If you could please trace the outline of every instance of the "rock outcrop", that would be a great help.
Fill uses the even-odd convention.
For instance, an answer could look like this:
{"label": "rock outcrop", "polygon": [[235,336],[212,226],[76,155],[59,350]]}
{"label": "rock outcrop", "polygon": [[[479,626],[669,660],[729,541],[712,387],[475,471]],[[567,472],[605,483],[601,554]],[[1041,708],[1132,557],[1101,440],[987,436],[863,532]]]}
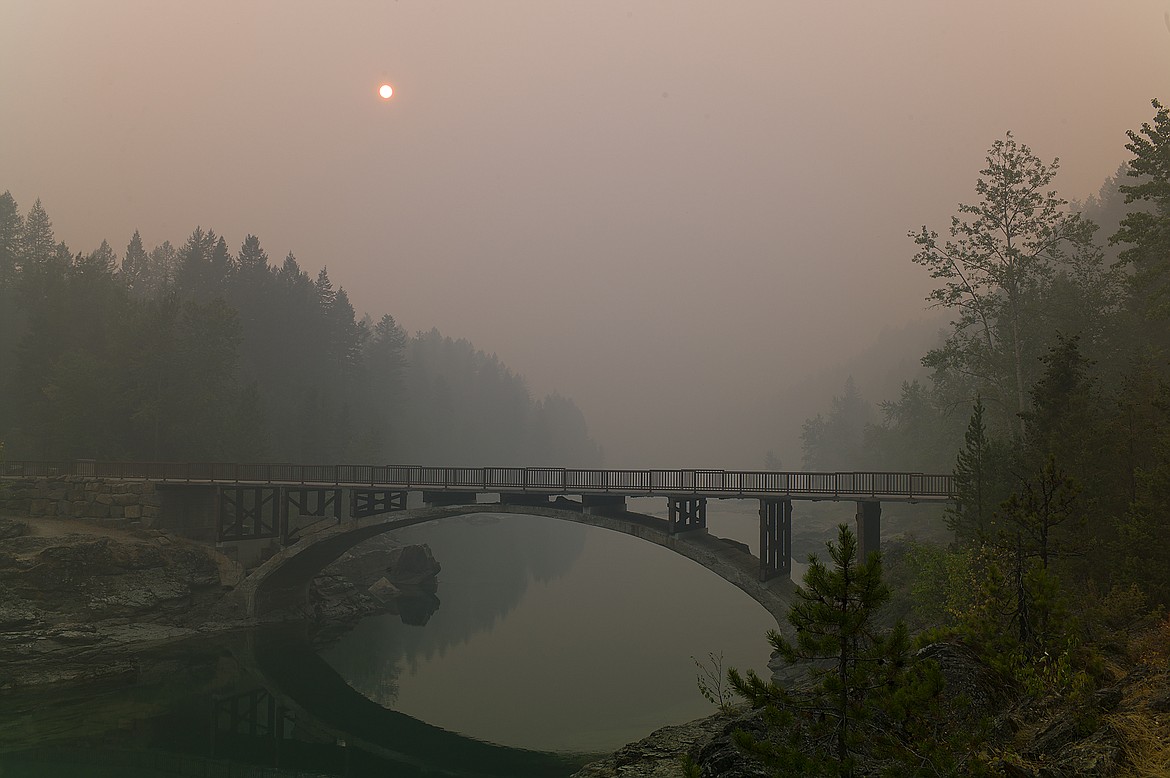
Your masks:
{"label": "rock outcrop", "polygon": [[234,586],[243,571],[210,548],[179,540],[154,531],[101,528],[60,519],[0,519],[0,668],[0,689],[53,680],[99,677],[120,671],[125,661],[117,656],[131,647],[190,637],[224,627],[216,622],[215,609],[225,591]]}
{"label": "rock outcrop", "polygon": [[[254,623],[229,610],[227,594],[238,585],[246,571],[212,547],[155,530],[111,525],[107,522],[43,516],[0,517],[0,690],[46,683],[86,680],[114,676],[134,668],[134,653],[165,643],[246,627]],[[311,588],[309,617],[337,631],[363,616],[389,611],[411,624],[423,624],[438,606],[436,575],[440,568],[427,546],[400,546],[390,538],[381,537],[356,547],[318,576]]]}
{"label": "rock outcrop", "polygon": [[[986,730],[987,738],[981,748],[983,761],[992,774],[1029,778],[1054,778],[1065,776],[1170,775],[1170,677],[1170,669],[1161,658],[1155,665],[1139,662],[1114,683],[1084,698],[1048,697],[1037,699],[1019,696],[1009,683],[962,644],[940,643],[923,648],[918,657],[935,661],[946,680],[939,713],[944,729],[965,728]],[[767,735],[759,712],[747,711],[735,715],[719,714],[683,725],[666,727],[580,770],[573,778],[656,778],[682,775],[683,757],[690,757],[702,778],[761,778],[770,774],[756,760],[740,751],[733,742],[733,732],[741,729],[760,739]],[[859,776],[888,775],[897,765],[874,762],[862,755],[854,773]]]}
{"label": "rock outcrop", "polygon": [[704,772],[737,778],[765,778],[769,775],[762,767],[737,751],[731,741],[731,732],[740,727],[754,728],[751,714],[741,715],[716,714],[692,722],[662,728],[637,742],[622,746],[613,755],[584,766],[571,778],[676,778],[682,774],[683,757],[689,757],[702,766],[704,760],[724,771],[716,773]]}

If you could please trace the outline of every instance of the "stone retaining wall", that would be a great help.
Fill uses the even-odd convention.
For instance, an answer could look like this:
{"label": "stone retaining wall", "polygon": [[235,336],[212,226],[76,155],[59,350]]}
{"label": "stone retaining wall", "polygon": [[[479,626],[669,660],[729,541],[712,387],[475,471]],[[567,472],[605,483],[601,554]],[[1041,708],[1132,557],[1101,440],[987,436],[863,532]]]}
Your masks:
{"label": "stone retaining wall", "polygon": [[149,482],[99,479],[83,476],[58,476],[54,477],[26,477],[0,480],[0,512],[12,515],[34,517],[53,517],[98,520],[121,519],[151,529],[158,523],[161,501],[154,484]]}

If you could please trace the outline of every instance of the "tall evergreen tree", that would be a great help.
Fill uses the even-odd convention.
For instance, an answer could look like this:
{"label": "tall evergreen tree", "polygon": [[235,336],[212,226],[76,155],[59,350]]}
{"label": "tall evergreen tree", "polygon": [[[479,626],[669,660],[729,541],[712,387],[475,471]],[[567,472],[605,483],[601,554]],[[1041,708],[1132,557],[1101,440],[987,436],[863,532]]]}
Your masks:
{"label": "tall evergreen tree", "polygon": [[6,191],[0,196],[0,290],[8,287],[14,283],[20,260],[24,228],[17,204],[10,192]]}
{"label": "tall evergreen tree", "polygon": [[[1164,323],[1170,316],[1170,110],[1154,99],[1155,116],[1152,123],[1144,123],[1139,131],[1126,131],[1130,141],[1125,146],[1134,155],[1126,175],[1137,180],[1119,187],[1127,204],[1136,203],[1144,207],[1131,210],[1122,221],[1120,228],[1111,238],[1111,242],[1128,244],[1120,253],[1121,260],[1132,268],[1131,299],[1133,305],[1143,317]],[[1170,346],[1170,338],[1163,327],[1160,332],[1149,332],[1163,348]]]}
{"label": "tall evergreen tree", "polygon": [[38,197],[25,219],[20,248],[20,266],[26,270],[45,266],[61,258],[55,238],[51,221]]}
{"label": "tall evergreen tree", "polygon": [[336,295],[328,275],[326,266],[322,268],[319,272],[314,286],[316,290],[319,303],[322,308],[326,310],[333,305]]}
{"label": "tall evergreen tree", "polygon": [[1085,520],[1078,501],[1081,491],[1079,484],[1060,469],[1054,458],[1050,458],[1024,481],[998,511],[988,541],[998,552],[1008,605],[1000,607],[1018,636],[1018,645],[1028,657],[1058,653],[1063,638],[1067,637],[1068,624],[1063,620],[1065,609],[1060,583],[1053,565],[1057,560],[1084,553],[1075,531]]}
{"label": "tall evergreen tree", "polygon": [[104,238],[98,249],[86,255],[76,263],[78,271],[82,273],[92,273],[107,276],[113,276],[117,266],[117,257],[109,243]]}
{"label": "tall evergreen tree", "polygon": [[149,256],[144,247],[139,231],[135,230],[128,244],[123,257],[119,274],[124,286],[135,294],[141,296],[146,293],[147,280],[150,270],[150,261]]}
{"label": "tall evergreen tree", "polygon": [[1166,506],[1170,504],[1170,426],[1166,417],[1170,414],[1170,386],[1162,385],[1158,393],[1162,417],[1156,427],[1152,453],[1135,472],[1133,498],[1120,522],[1117,542],[1113,555],[1118,561],[1117,583],[1138,587],[1150,596],[1150,601],[1170,609],[1170,523],[1166,519]]}
{"label": "tall evergreen tree", "polygon": [[978,542],[985,538],[991,526],[995,510],[1011,492],[1008,447],[997,443],[989,437],[984,419],[985,409],[981,399],[977,397],[964,438],[964,447],[957,455],[953,472],[957,499],[957,503],[947,509],[948,526],[953,530],[960,541],[969,544]]}
{"label": "tall evergreen tree", "polygon": [[[796,635],[794,643],[775,630],[768,632],[769,643],[789,664],[808,663],[815,685],[806,693],[787,690],[749,670],[744,676],[732,667],[727,676],[735,691],[756,706],[765,708],[768,719],[775,729],[788,729],[791,737],[760,740],[742,732],[736,734],[736,743],[759,756],[780,775],[853,774],[857,753],[871,749],[876,730],[863,728],[910,681],[906,674],[909,657],[909,637],[902,623],[886,633],[877,624],[878,611],[890,600],[890,590],[883,581],[880,557],[875,551],[866,561],[858,558],[858,541],[846,525],[839,526],[837,543],[828,543],[831,567],[811,554],[803,585],[797,588],[796,600],[788,612],[788,621]],[[798,721],[813,732],[815,745],[811,750],[798,739],[799,730],[791,726]],[[927,694],[937,691],[937,678],[932,678]]]}
{"label": "tall evergreen tree", "polygon": [[224,296],[229,278],[234,269],[234,263],[224,239],[211,230],[204,231],[198,226],[179,251],[177,259],[176,287],[182,296],[200,302],[206,302]]}
{"label": "tall evergreen tree", "polygon": [[178,276],[178,252],[168,240],[150,250],[146,287],[148,293],[156,295],[164,295],[175,291]]}
{"label": "tall evergreen tree", "polygon": [[[20,278],[19,269],[23,224],[16,201],[6,190],[0,197],[0,365],[14,365],[16,349],[23,329],[25,312],[19,304],[20,296],[17,286]],[[10,424],[6,418],[13,410],[10,402],[5,401],[10,391],[11,371],[0,371],[0,432]]]}
{"label": "tall evergreen tree", "polygon": [[236,262],[241,278],[248,279],[254,279],[267,278],[270,271],[269,257],[262,247],[259,240],[256,236],[249,234],[245,239],[238,254]]}

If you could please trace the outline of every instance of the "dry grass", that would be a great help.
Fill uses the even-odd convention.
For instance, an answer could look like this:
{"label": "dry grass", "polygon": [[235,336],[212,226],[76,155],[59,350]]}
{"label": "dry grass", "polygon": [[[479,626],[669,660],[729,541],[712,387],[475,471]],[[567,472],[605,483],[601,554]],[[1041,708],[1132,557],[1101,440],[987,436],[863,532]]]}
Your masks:
{"label": "dry grass", "polygon": [[1134,637],[1130,642],[1129,653],[1132,661],[1152,667],[1170,667],[1170,614],[1167,614],[1155,627]]}
{"label": "dry grass", "polygon": [[1137,778],[1164,778],[1170,774],[1170,725],[1165,716],[1160,717],[1147,711],[1115,714],[1108,717],[1108,722],[1117,735],[1129,766],[1121,775]]}
{"label": "dry grass", "polygon": [[1170,615],[1166,615],[1155,627],[1135,636],[1130,642],[1129,654],[1135,662],[1151,670],[1151,674],[1126,689],[1125,697],[1117,711],[1106,719],[1117,735],[1130,767],[1122,774],[1136,778],[1165,778],[1170,775],[1170,714],[1151,709],[1151,702],[1158,697],[1164,698],[1170,685]]}

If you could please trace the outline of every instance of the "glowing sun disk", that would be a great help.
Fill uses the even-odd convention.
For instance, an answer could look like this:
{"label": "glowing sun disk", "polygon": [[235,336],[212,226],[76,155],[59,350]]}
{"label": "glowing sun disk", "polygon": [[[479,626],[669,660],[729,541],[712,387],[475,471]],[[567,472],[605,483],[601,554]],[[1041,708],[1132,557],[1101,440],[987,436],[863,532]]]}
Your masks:
{"label": "glowing sun disk", "polygon": [[378,92],[379,96],[383,99],[388,99],[392,97],[394,91],[392,86],[389,84],[383,84],[379,87]]}

